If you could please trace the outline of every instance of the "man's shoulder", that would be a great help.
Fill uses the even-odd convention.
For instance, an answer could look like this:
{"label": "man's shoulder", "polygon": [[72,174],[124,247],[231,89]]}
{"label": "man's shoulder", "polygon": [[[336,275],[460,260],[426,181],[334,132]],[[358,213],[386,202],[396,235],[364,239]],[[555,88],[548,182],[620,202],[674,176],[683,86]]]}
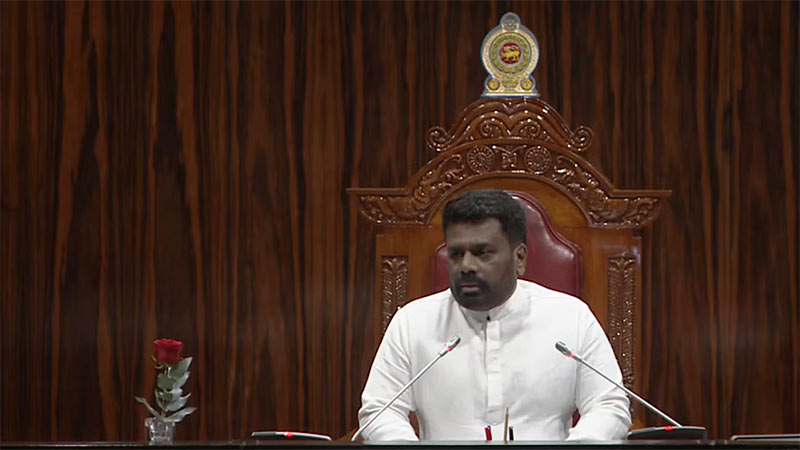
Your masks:
{"label": "man's shoulder", "polygon": [[588,305],[582,300],[576,297],[566,293],[551,289],[537,283],[520,279],[518,281],[520,287],[524,290],[530,301],[542,306],[548,306],[560,309],[568,308],[577,311],[589,311]]}
{"label": "man's shoulder", "polygon": [[427,315],[448,307],[453,300],[450,290],[448,289],[426,296],[418,298],[407,303],[401,307],[398,313],[402,312],[405,316],[406,314],[415,316],[420,315]]}

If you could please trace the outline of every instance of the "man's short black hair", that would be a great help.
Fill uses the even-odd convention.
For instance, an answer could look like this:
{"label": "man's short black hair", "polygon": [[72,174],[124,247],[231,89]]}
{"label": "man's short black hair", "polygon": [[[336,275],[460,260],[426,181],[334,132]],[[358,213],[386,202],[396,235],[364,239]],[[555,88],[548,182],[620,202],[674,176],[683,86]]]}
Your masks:
{"label": "man's short black hair", "polygon": [[469,191],[459,197],[448,202],[443,213],[443,228],[445,232],[450,224],[467,222],[474,223],[481,222],[489,218],[496,218],[501,224],[503,230],[512,246],[526,242],[526,216],[521,204],[507,193],[501,190],[489,190],[477,190]]}

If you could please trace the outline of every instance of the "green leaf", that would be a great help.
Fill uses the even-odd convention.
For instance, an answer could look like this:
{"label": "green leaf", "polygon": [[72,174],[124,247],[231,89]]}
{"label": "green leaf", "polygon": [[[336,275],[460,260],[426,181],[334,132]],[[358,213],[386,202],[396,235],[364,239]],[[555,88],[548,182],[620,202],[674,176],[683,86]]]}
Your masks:
{"label": "green leaf", "polygon": [[189,378],[190,372],[189,373],[188,371],[183,374],[181,378],[176,380],[173,380],[174,386],[173,384],[173,389],[181,388],[186,382]]}
{"label": "green leaf", "polygon": [[170,392],[171,391],[166,391],[156,390],[155,392],[155,396],[157,400],[160,400],[167,403],[172,401],[172,396]]}
{"label": "green leaf", "polygon": [[164,373],[160,373],[157,377],[157,387],[165,391],[169,391],[173,390],[175,386],[173,385],[174,381]]}
{"label": "green leaf", "polygon": [[178,399],[182,394],[182,389],[178,388],[170,391],[166,391],[156,390],[156,397],[162,400],[166,404],[170,403],[173,401]]}
{"label": "green leaf", "polygon": [[175,380],[180,379],[188,369],[192,360],[191,356],[187,358],[183,358],[179,363],[174,366],[169,367],[167,374],[169,377]]}
{"label": "green leaf", "polygon": [[191,394],[187,394],[186,396],[176,398],[174,401],[167,405],[167,411],[176,411],[184,407],[185,406],[187,401]]}
{"label": "green leaf", "polygon": [[[158,407],[162,412],[166,411],[165,403],[157,394],[155,399]],[[160,391],[155,391],[158,392]]]}
{"label": "green leaf", "polygon": [[155,409],[150,406],[146,399],[139,397],[135,396],[135,399],[139,402],[145,405],[149,411],[152,415],[158,417],[162,417]]}
{"label": "green leaf", "polygon": [[164,418],[164,420],[174,422],[180,422],[184,418],[195,411],[198,408],[194,407],[189,407],[175,413],[171,416]]}

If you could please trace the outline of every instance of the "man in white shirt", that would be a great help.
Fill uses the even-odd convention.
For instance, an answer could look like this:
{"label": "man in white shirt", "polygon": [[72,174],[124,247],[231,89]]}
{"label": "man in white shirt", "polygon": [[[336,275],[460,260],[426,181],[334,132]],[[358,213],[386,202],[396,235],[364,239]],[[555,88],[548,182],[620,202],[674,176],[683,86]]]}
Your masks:
{"label": "man in white shirt", "polygon": [[[506,410],[517,440],[610,440],[623,438],[631,423],[628,399],[623,392],[573,360],[566,358],[555,349],[555,342],[562,341],[611,378],[621,383],[621,372],[604,331],[585,303],[571,296],[516,278],[525,272],[527,261],[525,214],[518,202],[501,190],[470,191],[447,204],[442,218],[448,253],[449,289],[411,302],[395,314],[378,349],[362,397],[359,421],[362,426],[429,362],[453,334],[461,337],[461,343],[423,376],[361,434],[368,441],[418,440],[407,415],[414,410],[418,417],[421,440],[486,440],[485,427],[492,426],[494,439],[502,439]],[[581,415],[577,425],[571,426],[575,410]]]}

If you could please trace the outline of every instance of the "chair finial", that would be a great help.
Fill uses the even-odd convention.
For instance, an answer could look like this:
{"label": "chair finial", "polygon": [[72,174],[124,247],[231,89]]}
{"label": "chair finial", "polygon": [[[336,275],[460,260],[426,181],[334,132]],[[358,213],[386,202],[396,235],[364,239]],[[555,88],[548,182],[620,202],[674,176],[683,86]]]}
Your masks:
{"label": "chair finial", "polygon": [[483,64],[489,75],[484,84],[484,91],[482,96],[539,96],[533,74],[539,59],[539,47],[537,39],[531,31],[520,23],[520,17],[510,11],[502,16],[500,24],[489,32],[484,39],[481,48]]}

